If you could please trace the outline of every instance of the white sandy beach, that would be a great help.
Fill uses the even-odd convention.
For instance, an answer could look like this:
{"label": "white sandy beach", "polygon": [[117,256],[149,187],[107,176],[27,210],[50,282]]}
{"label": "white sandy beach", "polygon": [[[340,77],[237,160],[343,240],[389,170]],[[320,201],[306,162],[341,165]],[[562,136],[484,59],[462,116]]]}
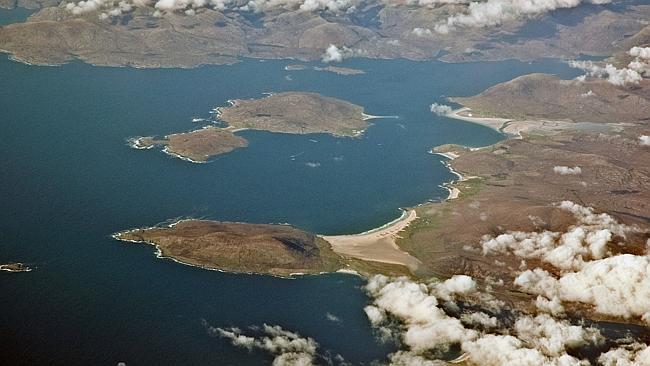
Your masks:
{"label": "white sandy beach", "polygon": [[434,154],[442,156],[450,160],[452,160],[458,158],[460,155],[454,152],[436,152],[432,149],[429,153]]}
{"label": "white sandy beach", "polygon": [[333,236],[320,236],[330,243],[334,251],[343,256],[384,263],[403,265],[413,271],[416,270],[421,263],[418,259],[403,251],[397,246],[396,241],[398,237],[398,233],[410,225],[417,217],[416,211],[412,209],[403,212],[401,217],[379,228],[358,234]]}
{"label": "white sandy beach", "polygon": [[400,117],[395,115],[384,116],[374,115],[363,113],[362,112],[362,117],[364,121],[368,120],[377,119],[397,119]]}
{"label": "white sandy beach", "polygon": [[501,132],[501,129],[506,123],[511,121],[511,119],[499,118],[477,117],[473,116],[470,108],[465,107],[453,111],[445,116],[447,117],[466,121],[486,126],[498,131]]}

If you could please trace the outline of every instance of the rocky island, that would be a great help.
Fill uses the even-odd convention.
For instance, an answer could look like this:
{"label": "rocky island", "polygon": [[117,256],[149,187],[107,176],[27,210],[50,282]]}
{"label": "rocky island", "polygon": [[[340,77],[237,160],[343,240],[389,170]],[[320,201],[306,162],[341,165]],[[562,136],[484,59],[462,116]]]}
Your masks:
{"label": "rocky island", "polygon": [[202,163],[207,162],[209,158],[221,154],[227,153],[239,148],[245,147],[249,144],[247,140],[234,134],[230,131],[212,126],[208,126],[201,129],[189,132],[168,135],[161,139],[157,139],[154,137],[142,137],[132,140],[131,144],[134,148],[141,149],[147,149],[160,145],[164,146],[163,151],[171,155],[193,162]]}
{"label": "rocky island", "polygon": [[13,263],[9,263],[0,265],[0,271],[14,272],[29,272],[33,269],[23,263],[17,262]]}
{"label": "rocky island", "polygon": [[310,274],[336,271],[344,266],[341,257],[334,253],[323,239],[288,225],[274,225],[239,223],[198,220],[183,220],[168,226],[130,230],[114,234],[114,238],[124,241],[149,243],[157,247],[159,256],[171,258],[182,263],[203,268],[234,272],[267,274],[281,276],[289,276],[293,274]]}
{"label": "rocky island", "polygon": [[236,149],[248,146],[248,142],[245,138],[235,135],[234,132],[250,129],[279,133],[300,134],[325,133],[338,137],[355,137],[362,133],[369,125],[367,120],[375,117],[364,114],[363,107],[338,99],[324,96],[315,93],[297,92],[284,92],[257,99],[230,101],[231,106],[217,108],[217,117],[229,125],[225,129],[211,125],[195,131],[168,135],[161,139],[153,137],[142,137],[129,139],[130,146],[137,149],[146,149],[162,145],[164,152],[188,161],[202,163],[208,161],[210,157],[230,152]]}
{"label": "rocky island", "polygon": [[363,107],[338,99],[324,96],[316,93],[298,92],[271,93],[267,98],[244,100],[233,100],[231,106],[218,109],[219,118],[230,126],[237,129],[246,129],[263,130],[272,132],[298,134],[325,133],[340,137],[347,136],[356,136],[368,127]]}

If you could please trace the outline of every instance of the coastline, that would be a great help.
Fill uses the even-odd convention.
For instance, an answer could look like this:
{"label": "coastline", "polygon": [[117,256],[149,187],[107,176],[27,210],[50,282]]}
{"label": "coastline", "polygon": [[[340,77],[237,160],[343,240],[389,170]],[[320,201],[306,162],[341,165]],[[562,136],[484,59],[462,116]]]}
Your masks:
{"label": "coastline", "polygon": [[453,174],[457,176],[457,179],[446,182],[439,186],[446,189],[450,192],[449,193],[448,197],[443,201],[455,199],[459,197],[461,192],[460,189],[454,186],[457,183],[466,181],[473,178],[478,178],[474,176],[464,176],[453,168],[453,166],[448,162],[459,157],[460,155],[453,152],[434,152],[432,148],[429,153],[442,156],[448,159],[450,161],[441,161],[442,164]]}

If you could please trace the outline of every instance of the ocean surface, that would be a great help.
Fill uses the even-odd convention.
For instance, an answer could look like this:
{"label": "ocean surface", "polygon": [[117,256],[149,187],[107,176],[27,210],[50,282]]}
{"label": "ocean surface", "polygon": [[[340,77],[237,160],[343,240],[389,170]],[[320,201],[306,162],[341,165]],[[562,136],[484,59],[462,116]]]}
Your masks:
{"label": "ocean surface", "polygon": [[[355,233],[371,229],[400,216],[399,208],[446,197],[448,192],[439,185],[455,177],[429,149],[444,142],[480,146],[494,143],[503,136],[479,125],[438,117],[429,112],[429,103],[444,102],[444,97],[473,95],[492,85],[531,72],[553,73],[568,78],[578,75],[559,60],[526,63],[515,61],[451,64],[432,62],[349,60],[342,65],[366,70],[365,75],[345,76],[311,70],[287,72],[283,68],[292,61],[244,60],[236,65],[156,70],[96,67],[77,62],[58,67],[36,67],[13,62],[0,56],[0,173],[0,263],[20,261],[36,268],[34,272],[15,274],[0,272],[0,355],[3,364],[130,365],[269,365],[271,356],[232,347],[227,340],[210,337],[202,322],[221,327],[272,324],[315,338],[322,351],[340,355],[355,365],[383,359],[395,346],[378,342],[362,310],[367,301],[359,277],[342,274],[311,276],[290,280],[254,275],[242,275],[203,270],[156,258],[152,246],[116,242],[109,236],[119,230],[152,225],[181,216],[260,223],[287,223],[321,234]],[[198,128],[192,117],[208,118],[210,109],[227,104],[228,99],[261,97],[264,92],[293,91],[316,92],[357,103],[373,115],[396,115],[400,118],[375,120],[361,139],[337,138],[325,135],[298,136],[249,131],[240,132],[251,142],[249,147],[220,157],[208,164],[191,164],[156,151],[130,149],[125,140],[132,136],[161,135]],[[334,314],[340,321],[329,321],[326,314]]]}

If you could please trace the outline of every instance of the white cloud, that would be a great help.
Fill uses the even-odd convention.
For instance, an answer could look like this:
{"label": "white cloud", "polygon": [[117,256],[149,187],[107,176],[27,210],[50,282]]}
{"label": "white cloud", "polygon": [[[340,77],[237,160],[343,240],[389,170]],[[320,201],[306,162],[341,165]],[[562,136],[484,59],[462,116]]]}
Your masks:
{"label": "white cloud", "polygon": [[639,141],[640,145],[645,146],[650,146],[650,136],[646,135],[642,135],[639,137]]}
{"label": "white cloud", "polygon": [[[373,299],[373,306],[401,321],[404,325],[402,336],[402,342],[414,351],[419,351],[444,347],[452,343],[458,343],[463,340],[472,339],[478,335],[475,331],[466,329],[458,319],[449,316],[439,307],[436,297],[429,292],[429,288],[423,284],[413,282],[404,277],[390,279],[385,276],[379,275],[370,279],[366,289]],[[377,324],[378,317],[374,317],[373,324]],[[370,313],[376,313],[373,309]]]}
{"label": "white cloud", "polygon": [[343,59],[351,57],[355,55],[355,52],[351,49],[345,46],[340,47],[340,48],[335,45],[331,44],[325,51],[321,58],[323,62],[327,63],[334,62],[341,62]]}
{"label": "white cloud", "polygon": [[643,59],[650,59],[650,47],[633,47],[628,51],[629,55]]}
{"label": "white cloud", "polygon": [[560,316],[564,314],[565,310],[558,296],[551,296],[550,300],[547,298],[542,296],[538,296],[535,301],[536,308],[540,311],[548,313],[554,316]]}
{"label": "white cloud", "polygon": [[644,344],[636,343],[634,344],[617,348],[600,355],[598,359],[599,364],[606,366],[645,366],[650,365],[650,347]]}
{"label": "white cloud", "polygon": [[333,314],[328,312],[327,314],[326,312],[326,319],[332,322],[339,323],[341,322],[341,319],[337,316]]}
{"label": "white cloud", "polygon": [[574,175],[581,174],[582,170],[579,166],[576,166],[572,168],[567,166],[554,166],[553,171],[556,173],[563,175]]}
{"label": "white cloud", "polygon": [[517,365],[524,366],[541,366],[588,365],[588,362],[579,360],[564,353],[558,357],[550,357],[545,355],[537,349],[532,348],[528,348],[524,342],[516,337],[509,335],[498,335],[488,334],[476,340],[472,341],[463,342],[462,349],[467,355],[471,365],[492,366]]}
{"label": "white cloud", "polygon": [[635,69],[627,68],[619,69],[610,64],[606,64],[604,67],[598,65],[591,61],[570,61],[568,66],[584,70],[588,76],[607,79],[606,80],[613,85],[622,86],[629,84],[638,84],[642,79],[641,75],[638,71],[634,70],[639,68],[635,65]]}
{"label": "white cloud", "polygon": [[422,28],[416,27],[418,28],[414,28],[412,31],[413,34],[419,37],[430,36],[432,35],[432,31],[430,29],[426,28]]}
{"label": "white cloud", "polygon": [[485,313],[481,312],[472,312],[470,313],[463,313],[460,318],[463,323],[474,326],[480,326],[486,329],[490,329],[498,327],[498,320],[496,317],[492,317]]}
{"label": "white cloud", "polygon": [[[609,82],[618,86],[624,86],[630,84],[638,84],[650,71],[650,47],[632,47],[627,53],[635,58],[626,67],[619,69],[609,63],[603,66],[597,64],[591,61],[570,61],[569,64],[572,67],[581,69],[586,71],[587,75],[592,77],[605,78]],[[583,82],[586,77],[582,77]]]}
{"label": "white cloud", "polygon": [[230,328],[226,329],[209,327],[208,330],[211,334],[219,336],[230,340],[233,345],[251,350],[254,348],[264,350],[275,356],[272,366],[312,366],[316,357],[318,344],[311,338],[305,338],[293,332],[287,331],[278,326],[271,326],[264,324],[259,331],[261,335],[257,337],[243,335],[241,330],[237,328]]}
{"label": "white cloud", "polygon": [[572,8],[578,6],[584,2],[598,4],[608,3],[608,0],[594,0],[590,1],[572,0],[489,0],[485,1],[474,1],[469,3],[466,12],[449,16],[444,23],[440,23],[435,29],[441,33],[446,33],[457,26],[474,27],[495,26],[509,20],[530,17],[545,13],[556,9],[567,8]]}
{"label": "white cloud", "polygon": [[135,8],[141,8],[151,6],[156,10],[154,16],[160,16],[169,12],[183,12],[187,15],[194,15],[197,9],[208,8],[222,10],[227,9],[261,12],[279,9],[306,11],[329,11],[335,13],[345,11],[353,11],[359,0],[251,0],[244,4],[231,0],[105,0],[83,0],[79,2],[71,2],[66,4],[66,9],[73,14],[77,15],[104,10],[99,17],[104,19],[110,16],[117,16],[131,11]]}
{"label": "white cloud", "polygon": [[620,224],[613,218],[606,214],[597,214],[590,208],[579,205],[569,201],[563,201],[558,207],[572,213],[577,219],[577,224],[570,227],[563,233],[546,231],[540,232],[529,232],[513,231],[504,233],[494,237],[487,235],[482,238],[481,243],[484,254],[511,253],[523,259],[538,258],[560,269],[568,270],[581,268],[586,260],[604,258],[607,252],[607,246],[614,234],[624,237],[627,232],[637,229]]}
{"label": "white cloud", "polygon": [[442,116],[449,114],[453,112],[453,110],[450,106],[436,103],[434,103],[430,105],[430,109],[432,113]]}
{"label": "white cloud", "polygon": [[433,294],[438,298],[448,301],[454,299],[456,295],[466,295],[475,292],[477,288],[477,284],[471,277],[464,275],[455,275],[450,278],[440,283],[437,283],[430,286]]}
{"label": "white cloud", "polygon": [[592,305],[597,313],[628,318],[633,317],[650,320],[650,257],[643,255],[622,254],[612,255],[608,250],[608,245],[615,234],[624,238],[627,232],[639,230],[618,223],[614,218],[604,213],[596,214],[593,209],[579,205],[569,201],[563,201],[559,207],[574,214],[578,222],[563,232],[507,232],[496,237],[486,236],[482,239],[483,254],[510,253],[523,259],[538,258],[560,270],[556,276],[541,268],[528,269],[516,277],[514,284],[525,292],[543,296],[537,298],[535,304],[541,310],[556,315],[563,313],[563,301],[584,303]]}
{"label": "white cloud", "polygon": [[240,10],[259,12],[263,12],[276,9],[296,10],[305,11],[315,11],[324,10],[332,12],[341,12],[350,10],[354,10],[355,6],[360,2],[356,0],[252,0],[247,2],[244,6],[239,7]]}
{"label": "white cloud", "polygon": [[558,299],[562,301],[579,302],[592,305],[597,313],[627,318],[635,317],[647,320],[650,315],[650,258],[646,256],[638,256],[630,254],[623,254],[586,262],[580,270],[562,272],[559,276],[555,276],[544,270],[539,268],[522,272],[513,282],[525,292],[543,296],[556,303]]}
{"label": "white cloud", "polygon": [[523,316],[517,319],[514,326],[514,331],[518,338],[536,349],[541,351],[545,356],[561,356],[569,349],[575,348],[589,344],[598,344],[602,342],[603,338],[599,331],[593,328],[586,328],[582,326],[572,325],[567,321],[563,321],[557,320],[546,314],[534,316]]}

